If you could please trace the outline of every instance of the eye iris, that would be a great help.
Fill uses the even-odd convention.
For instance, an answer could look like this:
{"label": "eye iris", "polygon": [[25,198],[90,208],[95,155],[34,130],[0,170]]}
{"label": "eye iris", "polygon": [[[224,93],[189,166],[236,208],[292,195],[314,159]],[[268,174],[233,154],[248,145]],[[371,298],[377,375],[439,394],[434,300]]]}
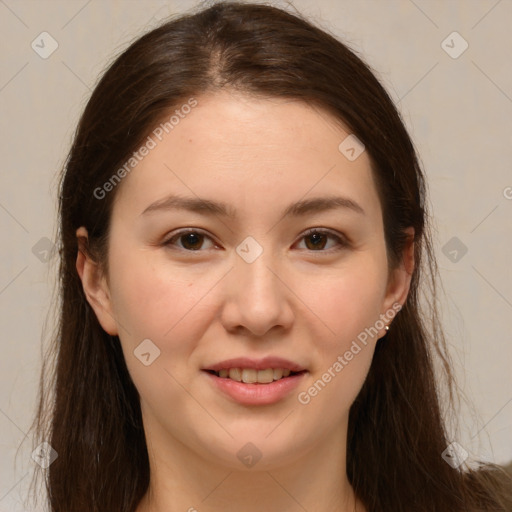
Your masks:
{"label": "eye iris", "polygon": [[200,247],[203,235],[192,232],[183,235],[179,238],[186,241],[183,244],[184,247],[188,249],[195,250],[199,249],[199,247],[194,247],[186,246],[189,244],[193,246],[197,245],[199,241],[199,245]]}
{"label": "eye iris", "polygon": [[[312,239],[314,240],[312,248],[319,248],[317,247],[323,248],[325,245],[325,241],[326,235],[321,233],[315,233],[308,235],[306,238],[306,245],[308,245],[308,249],[312,249],[310,248],[307,242]],[[322,245],[322,241],[324,242]],[[321,239],[323,238],[324,240]]]}
{"label": "eye iris", "polygon": [[[182,243],[183,247],[188,250],[199,250],[202,243],[203,235],[197,232],[191,232],[182,234],[179,238]],[[306,236],[305,238],[308,249],[324,249],[326,241],[329,237],[325,233],[319,232],[315,232]]]}

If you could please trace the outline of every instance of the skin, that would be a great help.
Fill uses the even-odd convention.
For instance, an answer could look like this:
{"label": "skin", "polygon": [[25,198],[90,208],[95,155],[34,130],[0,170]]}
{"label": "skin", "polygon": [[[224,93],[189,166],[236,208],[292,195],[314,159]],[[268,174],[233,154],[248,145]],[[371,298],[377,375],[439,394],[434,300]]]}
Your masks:
{"label": "skin", "polygon": [[[306,406],[297,401],[298,393],[311,387],[350,347],[354,339],[395,305],[405,303],[412,270],[412,243],[407,248],[401,265],[391,273],[388,268],[382,214],[367,152],[350,162],[337,148],[349,133],[329,114],[297,101],[258,99],[229,91],[198,97],[198,104],[124,179],[116,191],[109,244],[107,272],[82,250],[77,254],[77,267],[87,298],[105,331],[120,338],[128,369],[139,392],[151,469],[151,486],[136,512],[215,511],[296,511],[349,512],[366,510],[356,499],[346,476],[346,439],[349,409],[366,377],[377,340],[386,333],[383,327],[367,344]],[[275,404],[242,406],[216,390],[201,368],[237,356],[258,358],[273,354],[297,362],[308,370],[299,388]],[[140,215],[149,205],[171,193],[225,202],[237,211],[238,220],[168,209]],[[294,201],[335,194],[355,200],[364,210],[364,215],[345,208],[282,219],[282,210]],[[147,367],[132,353],[143,339],[150,339],[160,349],[160,356]],[[264,251],[253,263],[247,263],[235,250],[247,236],[253,237]],[[347,246],[339,246],[335,238],[325,237],[317,246],[303,233],[310,228],[326,228],[350,240]],[[243,465],[236,453],[250,441],[263,456],[252,468]],[[199,238],[175,237],[173,246],[164,245],[178,229],[193,227],[201,230]],[[83,227],[76,232],[82,244],[88,233]]]}

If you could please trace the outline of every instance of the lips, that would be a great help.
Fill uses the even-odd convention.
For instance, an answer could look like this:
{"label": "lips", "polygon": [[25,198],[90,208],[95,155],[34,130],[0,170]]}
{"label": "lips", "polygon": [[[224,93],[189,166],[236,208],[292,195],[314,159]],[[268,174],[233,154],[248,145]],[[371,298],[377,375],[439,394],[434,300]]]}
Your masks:
{"label": "lips", "polygon": [[244,405],[252,405],[259,406],[275,404],[289,397],[292,393],[298,387],[305,377],[307,373],[306,371],[291,375],[269,383],[248,383],[240,382],[227,378],[218,377],[215,373],[204,371],[204,374],[210,384],[224,396],[237,403]]}
{"label": "lips", "polygon": [[258,360],[244,357],[225,360],[208,366],[202,370],[211,384],[225,396],[239,404],[248,405],[268,405],[276,403],[288,397],[292,392],[303,380],[308,372],[301,364],[283,358],[270,356]]}
{"label": "lips", "polygon": [[279,357],[270,356],[258,360],[245,357],[235,358],[219,362],[202,369],[211,372],[218,372],[221,370],[229,370],[233,368],[250,369],[256,370],[277,369],[290,370],[290,372],[297,373],[302,372],[306,369],[299,364]]}

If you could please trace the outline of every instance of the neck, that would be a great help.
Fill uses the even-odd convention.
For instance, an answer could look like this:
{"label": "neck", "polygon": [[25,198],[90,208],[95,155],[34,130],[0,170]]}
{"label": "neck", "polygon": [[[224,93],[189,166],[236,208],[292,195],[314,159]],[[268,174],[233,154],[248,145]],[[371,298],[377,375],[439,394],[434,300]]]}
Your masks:
{"label": "neck", "polygon": [[325,440],[321,446],[315,446],[308,452],[295,456],[270,459],[263,457],[251,467],[240,469],[240,465],[231,465],[224,461],[220,462],[194,451],[176,440],[169,442],[169,434],[152,429],[152,442],[148,446],[151,473],[150,487],[135,512],[202,512],[224,510],[242,510],[246,512],[260,512],[264,510],[296,511],[313,510],[320,512],[364,512],[364,508],[356,498],[346,474],[346,443],[343,435],[331,440]]}

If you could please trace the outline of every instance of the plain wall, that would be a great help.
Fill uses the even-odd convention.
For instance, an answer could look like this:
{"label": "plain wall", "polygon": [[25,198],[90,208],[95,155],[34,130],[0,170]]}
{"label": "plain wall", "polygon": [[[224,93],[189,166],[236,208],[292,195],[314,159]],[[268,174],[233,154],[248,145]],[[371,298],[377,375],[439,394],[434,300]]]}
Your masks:
{"label": "plain wall", "polygon": [[[505,464],[512,459],[512,241],[512,68],[509,61],[512,54],[512,1],[429,0],[295,0],[296,8],[347,42],[371,65],[396,101],[418,149],[427,176],[436,229],[435,247],[445,291],[442,304],[444,322],[461,389],[473,400],[477,414],[463,408],[463,430],[456,440],[474,457]],[[57,176],[65,158],[79,114],[106,63],[138,35],[156,25],[168,15],[190,9],[197,3],[188,1],[76,0],[44,1],[0,0],[1,57],[0,94],[1,154],[0,223],[3,242],[0,251],[1,354],[0,361],[0,511],[23,511],[22,501],[34,463],[31,458],[32,442],[28,431],[33,418],[40,368],[42,330],[50,303],[55,258],[45,263],[55,232]],[[45,30],[59,43],[56,51],[44,60],[31,45]],[[468,42],[468,49],[454,59],[464,40],[451,35],[455,30]]]}

